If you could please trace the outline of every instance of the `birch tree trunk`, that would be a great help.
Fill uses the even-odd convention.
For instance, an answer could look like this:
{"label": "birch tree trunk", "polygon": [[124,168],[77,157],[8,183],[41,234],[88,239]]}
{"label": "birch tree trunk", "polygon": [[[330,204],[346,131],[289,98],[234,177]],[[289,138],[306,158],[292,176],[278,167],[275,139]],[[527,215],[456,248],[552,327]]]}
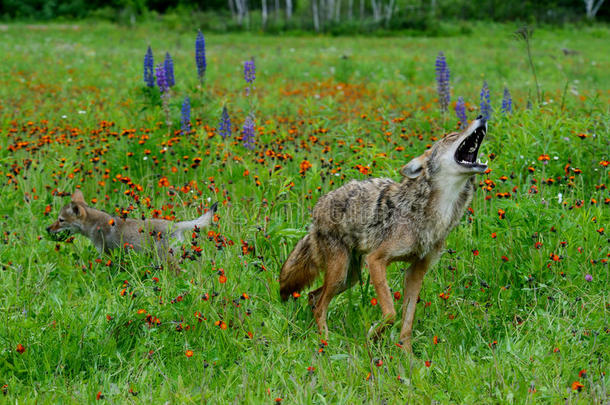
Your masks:
{"label": "birch tree trunk", "polygon": [[326,0],[326,14],[325,12],[326,17],[325,20],[328,21],[332,21],[334,12],[334,7],[335,1],[333,0]]}
{"label": "birch tree trunk", "polygon": [[603,4],[604,0],[584,0],[585,5],[586,9],[586,15],[588,19],[594,19],[598,11],[602,4]]}
{"label": "birch tree trunk", "polygon": [[265,29],[267,22],[268,15],[267,4],[267,0],[261,0],[261,10],[262,24],[262,28]]}
{"label": "birch tree trunk", "polygon": [[280,0],[275,0],[275,4],[274,17],[276,21],[279,19],[280,7]]}
{"label": "birch tree trunk", "polygon": [[286,11],[286,19],[287,21],[291,20],[292,16],[292,0],[286,0],[285,13]]}
{"label": "birch tree trunk", "polygon": [[342,0],[336,0],[335,15],[335,21],[338,22],[341,20],[341,6]]}
{"label": "birch tree trunk", "polygon": [[312,13],[314,28],[316,32],[320,32],[320,26],[318,10],[318,6],[317,1],[319,0],[311,0],[312,8]]}
{"label": "birch tree trunk", "polygon": [[380,7],[376,0],[371,0],[371,4],[373,11],[374,22],[379,22],[381,18],[381,16]]}
{"label": "birch tree trunk", "polygon": [[234,19],[236,18],[236,12],[235,7],[233,1],[234,0],[228,0],[229,9],[230,9],[233,20]]}
{"label": "birch tree trunk", "polygon": [[348,0],[348,20],[350,20],[350,22],[353,18],[353,0]]}
{"label": "birch tree trunk", "polygon": [[385,20],[385,24],[386,28],[389,27],[389,24],[392,18],[393,12],[394,10],[395,0],[390,0],[389,4],[387,6],[386,4]]}

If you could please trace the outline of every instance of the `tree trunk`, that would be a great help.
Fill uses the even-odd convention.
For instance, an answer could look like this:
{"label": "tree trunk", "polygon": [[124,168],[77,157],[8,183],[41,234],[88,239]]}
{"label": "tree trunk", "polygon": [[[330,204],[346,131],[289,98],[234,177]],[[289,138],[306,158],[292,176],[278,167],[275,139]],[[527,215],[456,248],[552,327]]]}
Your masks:
{"label": "tree trunk", "polygon": [[235,0],[235,4],[237,12],[237,22],[239,26],[242,26],[243,22],[244,11],[243,8],[244,8],[243,3],[244,0]]}
{"label": "tree trunk", "polygon": [[335,20],[336,22],[340,22],[341,18],[341,6],[342,0],[336,0],[335,16]]}
{"label": "tree trunk", "polygon": [[389,4],[386,6],[385,21],[385,25],[387,29],[389,26],[390,21],[391,21],[394,9],[394,6],[395,0],[390,0]]}
{"label": "tree trunk", "polygon": [[274,17],[276,21],[278,20],[280,11],[280,0],[275,0],[275,4]]}
{"label": "tree trunk", "polygon": [[292,16],[292,0],[286,0],[286,5],[285,9],[286,15],[286,19],[287,21],[291,20]]}
{"label": "tree trunk", "polygon": [[334,8],[335,0],[326,0],[326,21],[332,21],[334,12]]}
{"label": "tree trunk", "polygon": [[311,0],[312,8],[312,13],[314,28],[316,32],[320,32],[320,25],[318,11],[318,6],[317,1],[319,0]]}
{"label": "tree trunk", "polygon": [[360,0],[360,17],[361,23],[364,18],[365,6],[364,1],[366,0]]}
{"label": "tree trunk", "polygon": [[261,10],[262,24],[262,28],[265,29],[267,22],[268,15],[267,4],[267,0],[261,0]]}
{"label": "tree trunk", "polygon": [[234,6],[233,0],[228,0],[229,10],[230,8],[231,14],[233,19],[235,19],[236,15],[235,4]]}
{"label": "tree trunk", "polygon": [[602,4],[603,4],[604,0],[597,0],[597,2],[594,0],[584,0],[585,5],[586,9],[586,15],[588,19],[594,19],[598,11]]}
{"label": "tree trunk", "polygon": [[380,7],[377,3],[377,1],[375,0],[371,0],[371,4],[373,11],[373,17],[375,22],[379,22],[381,18]]}
{"label": "tree trunk", "polygon": [[348,0],[348,20],[350,20],[350,22],[353,18],[353,0]]}

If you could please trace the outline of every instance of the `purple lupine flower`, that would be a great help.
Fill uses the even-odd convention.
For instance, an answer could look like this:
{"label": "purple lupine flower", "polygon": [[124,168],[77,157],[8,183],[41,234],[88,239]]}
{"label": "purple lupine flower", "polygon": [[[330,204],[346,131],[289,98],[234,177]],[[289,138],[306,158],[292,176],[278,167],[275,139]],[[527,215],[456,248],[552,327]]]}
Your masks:
{"label": "purple lupine flower", "polygon": [[249,114],[245,120],[242,132],[242,138],[243,146],[250,150],[254,150],[254,143],[255,133],[254,122],[251,116]]}
{"label": "purple lupine flower", "polygon": [[508,114],[512,113],[512,100],[511,95],[508,89],[505,86],[504,90],[502,104],[502,110],[504,114]]}
{"label": "purple lupine flower", "polygon": [[227,139],[226,138],[231,136],[231,123],[229,115],[226,106],[223,106],[223,109],[221,119],[219,126],[219,132],[223,139]]}
{"label": "purple lupine flower", "polygon": [[255,78],[255,67],[254,58],[249,59],[251,60],[245,62],[244,65],[244,76],[245,80],[248,84],[252,84],[254,82]]}
{"label": "purple lupine flower", "polygon": [[587,282],[591,282],[593,279],[592,275],[591,274],[587,274],[585,275],[585,279]]}
{"label": "purple lupine flower", "polygon": [[164,93],[169,90],[169,86],[168,85],[166,72],[164,64],[161,64],[161,63],[156,66],[155,71],[157,82],[157,84],[161,93]]}
{"label": "purple lupine flower", "polygon": [[167,52],[165,58],[164,65],[166,76],[167,84],[168,88],[173,87],[175,84],[174,72],[173,61],[169,53],[170,52]]}
{"label": "purple lupine flower", "polygon": [[183,133],[187,133],[190,131],[191,127],[190,119],[191,111],[190,100],[188,96],[187,95],[184,99],[182,106],[181,113],[181,128]]}
{"label": "purple lupine flower", "polygon": [[467,118],[465,104],[463,97],[459,96],[455,106],[455,109],[456,115],[460,123],[460,128],[464,129],[467,125]]}
{"label": "purple lupine flower", "polygon": [[487,82],[485,80],[481,89],[480,98],[480,113],[487,122],[491,117],[492,111],[490,100],[490,93]]}
{"label": "purple lupine flower", "polygon": [[205,40],[203,34],[199,29],[197,36],[195,44],[195,57],[198,74],[200,80],[202,80],[204,76],[207,67],[205,49]]}
{"label": "purple lupine flower", "polygon": [[154,67],[154,62],[152,50],[149,45],[147,51],[144,57],[144,72],[143,77],[147,87],[155,87],[155,79],[153,65]]}
{"label": "purple lupine flower", "polygon": [[443,52],[439,52],[436,61],[435,65],[437,85],[437,89],[439,98],[439,102],[441,109],[443,112],[447,111],[450,101],[450,88],[449,84],[450,76],[450,71],[447,65],[445,57]]}

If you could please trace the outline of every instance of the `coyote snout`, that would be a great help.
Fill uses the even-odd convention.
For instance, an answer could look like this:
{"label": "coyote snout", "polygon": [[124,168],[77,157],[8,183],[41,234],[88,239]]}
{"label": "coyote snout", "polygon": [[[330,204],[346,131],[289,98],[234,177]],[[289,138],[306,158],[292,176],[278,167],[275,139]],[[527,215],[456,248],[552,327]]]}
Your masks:
{"label": "coyote snout", "polygon": [[313,222],[307,235],[299,241],[280,271],[280,295],[284,300],[312,283],[320,271],[325,270],[323,286],[310,293],[309,298],[320,333],[327,334],[326,314],[329,303],[333,297],[354,285],[359,278],[363,259],[366,261],[383,315],[382,322],[373,333],[377,337],[387,325],[393,322],[396,314],[386,276],[387,264],[398,261],[411,262],[405,275],[403,317],[400,339],[404,348],[410,351],[413,322],[417,300],[425,273],[438,260],[447,235],[458,223],[466,206],[470,203],[474,192],[474,175],[485,171],[488,165],[477,160],[479,148],[486,133],[486,122],[480,117],[462,132],[450,134],[441,139],[422,155],[413,159],[399,171],[405,177],[398,183],[388,178],[378,178],[361,181],[352,181],[320,198],[313,211]]}

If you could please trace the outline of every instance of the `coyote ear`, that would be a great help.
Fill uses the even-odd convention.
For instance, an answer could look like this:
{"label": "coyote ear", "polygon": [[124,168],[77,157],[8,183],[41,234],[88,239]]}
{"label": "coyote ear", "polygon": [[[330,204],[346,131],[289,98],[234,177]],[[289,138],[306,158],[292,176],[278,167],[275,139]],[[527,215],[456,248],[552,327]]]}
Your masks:
{"label": "coyote ear", "polygon": [[400,173],[405,177],[413,179],[418,177],[422,173],[425,157],[426,156],[422,155],[415,158],[411,160],[411,161],[401,168]]}
{"label": "coyote ear", "polygon": [[81,211],[82,209],[77,203],[73,202],[70,204],[70,208],[74,214],[74,215],[79,216],[81,215]]}
{"label": "coyote ear", "polygon": [[86,204],[83,193],[82,192],[80,189],[76,189],[72,195],[71,197],[71,201],[77,203],[81,203]]}

